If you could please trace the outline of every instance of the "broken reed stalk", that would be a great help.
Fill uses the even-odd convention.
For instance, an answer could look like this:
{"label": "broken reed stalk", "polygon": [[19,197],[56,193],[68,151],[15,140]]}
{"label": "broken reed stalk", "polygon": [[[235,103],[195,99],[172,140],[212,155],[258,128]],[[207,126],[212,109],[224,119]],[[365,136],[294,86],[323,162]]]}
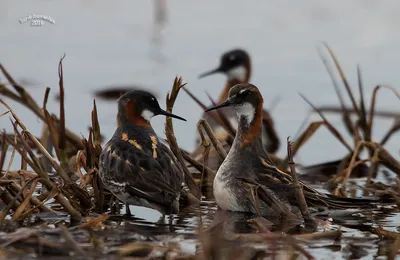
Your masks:
{"label": "broken reed stalk", "polygon": [[215,149],[223,161],[226,158],[227,154],[225,150],[215,136],[213,131],[212,129],[206,120],[202,119],[200,119],[197,124],[197,128],[200,130],[201,127],[206,133]]}
{"label": "broken reed stalk", "polygon": [[65,57],[65,53],[60,59],[58,69],[59,82],[60,100],[60,118],[58,126],[59,130],[58,141],[58,148],[60,152],[60,161],[62,168],[67,169],[68,160],[66,152],[66,139],[65,130],[66,132],[65,123],[65,105],[64,101],[65,97],[64,92],[63,73],[62,62]]}
{"label": "broken reed stalk", "polygon": [[[29,139],[33,141],[37,147],[41,152],[49,161],[54,168],[67,183],[72,183],[68,175],[64,171],[41,144],[27,129],[15,112],[7,103],[0,99],[0,103],[4,105],[11,113],[14,118],[18,124],[22,129],[24,134],[29,137]],[[24,158],[31,167],[32,165],[36,172],[42,180],[42,182],[48,190],[52,190],[54,186],[52,182],[49,178],[47,174],[42,168],[40,162],[37,158],[32,152],[28,150],[28,152],[32,158],[35,162],[35,163],[29,161],[28,158]],[[60,194],[56,198],[57,200],[71,216],[75,220],[81,220],[82,218],[81,214],[71,205],[67,198]],[[24,138],[21,138],[22,142],[27,146]],[[22,156],[23,156],[23,151],[19,151]]]}
{"label": "broken reed stalk", "polygon": [[290,140],[290,136],[287,139],[287,145],[288,163],[290,167],[291,173],[293,180],[293,184],[296,195],[297,201],[304,220],[306,221],[304,222],[308,222],[312,221],[305,198],[303,192],[303,188],[300,184],[298,178],[295,168],[295,167],[292,154],[292,144]]}
{"label": "broken reed stalk", "polygon": [[[201,192],[199,188],[196,184],[193,178],[186,165],[183,157],[179,147],[176,140],[174,133],[172,119],[171,117],[166,117],[165,129],[165,133],[170,147],[173,152],[177,158],[178,161],[185,174],[185,181],[190,191],[196,198],[200,198]],[[180,89],[185,84],[182,84],[182,77],[176,77],[170,94],[169,92],[166,97],[166,110],[171,113]]]}

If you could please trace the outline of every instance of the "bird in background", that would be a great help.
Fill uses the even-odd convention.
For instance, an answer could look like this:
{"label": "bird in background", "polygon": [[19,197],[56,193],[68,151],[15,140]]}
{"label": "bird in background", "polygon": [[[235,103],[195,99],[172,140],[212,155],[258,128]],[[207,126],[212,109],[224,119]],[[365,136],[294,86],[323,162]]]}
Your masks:
{"label": "bird in background", "polygon": [[113,136],[105,145],[100,156],[99,173],[105,187],[111,191],[116,197],[127,205],[127,214],[130,215],[129,205],[141,206],[155,209],[164,214],[173,214],[179,212],[179,200],[184,179],[183,171],[172,152],[165,144],[161,142],[150,123],[151,118],[157,115],[162,115],[186,121],[185,119],[161,109],[159,103],[153,95],[145,91],[135,90],[127,92],[120,97],[118,101],[117,128]]}
{"label": "bird in background", "polygon": [[[225,100],[228,96],[229,91],[234,85],[242,83],[248,83],[252,73],[252,68],[250,55],[244,49],[234,49],[227,52],[223,53],[220,59],[220,63],[218,67],[210,71],[203,73],[198,77],[201,78],[218,73],[223,73],[227,78],[225,85],[217,101],[219,103]],[[270,153],[274,153],[279,149],[280,141],[277,133],[274,127],[274,123],[271,116],[264,108],[262,111],[262,142],[266,149]],[[208,113],[204,113],[202,116],[210,125],[219,141],[224,141],[228,134],[224,128]],[[226,116],[232,127],[236,130],[238,126],[236,118],[236,114],[231,108],[222,108],[221,110]],[[197,158],[201,152],[198,149],[193,152],[193,157]],[[200,141],[199,135],[197,135],[196,142],[198,145]],[[219,167],[221,162],[217,163]]]}

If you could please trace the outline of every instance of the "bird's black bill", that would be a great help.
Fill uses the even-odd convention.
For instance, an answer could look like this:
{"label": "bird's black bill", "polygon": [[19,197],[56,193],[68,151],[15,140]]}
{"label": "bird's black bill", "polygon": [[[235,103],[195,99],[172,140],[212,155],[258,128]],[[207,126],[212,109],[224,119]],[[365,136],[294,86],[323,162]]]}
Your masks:
{"label": "bird's black bill", "polygon": [[217,109],[224,107],[230,106],[231,104],[232,103],[228,100],[227,100],[222,103],[213,107],[209,108],[206,110],[204,111],[207,112]]}
{"label": "bird's black bill", "polygon": [[187,121],[186,119],[171,113],[161,109],[159,113],[157,114],[167,116],[178,119],[185,121]]}
{"label": "bird's black bill", "polygon": [[212,70],[201,74],[200,76],[199,74],[199,78],[201,78],[217,73],[222,72],[222,69],[218,67],[218,68]]}

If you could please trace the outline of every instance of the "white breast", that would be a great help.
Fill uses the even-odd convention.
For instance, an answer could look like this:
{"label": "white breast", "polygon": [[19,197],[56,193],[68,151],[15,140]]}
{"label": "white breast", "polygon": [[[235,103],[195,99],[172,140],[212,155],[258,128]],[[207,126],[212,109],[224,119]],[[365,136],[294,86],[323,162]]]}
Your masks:
{"label": "white breast", "polygon": [[230,165],[232,158],[228,155],[220,167],[214,179],[213,188],[213,193],[218,206],[224,210],[237,211],[241,211],[237,200],[236,193],[229,186],[226,180],[227,180],[226,176],[229,175],[228,165]]}

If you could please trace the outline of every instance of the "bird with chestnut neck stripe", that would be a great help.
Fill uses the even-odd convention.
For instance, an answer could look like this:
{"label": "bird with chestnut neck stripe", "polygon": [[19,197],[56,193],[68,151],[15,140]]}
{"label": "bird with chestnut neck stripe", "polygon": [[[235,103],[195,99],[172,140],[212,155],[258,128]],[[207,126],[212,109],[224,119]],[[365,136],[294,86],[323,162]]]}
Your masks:
{"label": "bird with chestnut neck stripe", "polygon": [[186,121],[185,119],[161,109],[155,97],[146,91],[133,90],[127,92],[118,99],[117,128],[112,137],[105,145],[100,155],[99,166],[99,175],[105,187],[109,190],[120,200],[126,203],[126,214],[130,215],[129,205],[141,206],[155,209],[164,214],[170,214],[179,212],[179,199],[182,191],[183,171],[173,154],[166,145],[161,142],[150,123],[151,118],[157,115],[163,115]]}
{"label": "bird with chestnut neck stripe", "polygon": [[[217,102],[219,103],[227,99],[229,91],[235,84],[248,83],[252,74],[252,68],[250,55],[244,49],[234,49],[222,54],[220,59],[220,63],[218,67],[210,71],[204,73],[199,76],[201,78],[218,73],[226,75],[227,79],[225,86],[220,95]],[[262,138],[263,144],[269,153],[274,153],[279,149],[280,143],[279,138],[274,127],[274,123],[270,114],[266,110],[262,110]],[[228,133],[210,114],[204,113],[202,117],[204,119],[208,122],[216,135],[217,139],[224,144]],[[236,131],[238,127],[235,112],[228,108],[222,108],[221,111],[227,118],[230,123]],[[218,168],[222,162],[216,153],[216,157],[210,156],[211,157],[208,161],[208,166],[213,169],[218,169]],[[195,158],[201,161],[202,153],[200,147],[191,154]],[[196,143],[200,144],[200,137],[197,133]],[[229,145],[225,144],[226,149],[229,149]],[[217,117],[218,113],[214,113]]]}
{"label": "bird with chestnut neck stripe", "polygon": [[[237,114],[238,128],[233,144],[227,156],[219,168],[214,179],[213,188],[214,196],[218,206],[224,210],[255,213],[260,213],[265,216],[289,216],[301,218],[293,186],[292,176],[277,168],[271,161],[263,145],[261,139],[263,98],[258,88],[254,85],[245,83],[236,85],[231,88],[227,99],[220,104],[206,110],[206,112],[225,107],[231,107]],[[319,192],[304,183],[300,182],[308,205],[312,207],[345,208],[356,208],[371,207],[380,199],[360,199],[340,197]],[[258,191],[260,203],[260,208],[256,209],[248,188],[243,182],[259,187]]]}

